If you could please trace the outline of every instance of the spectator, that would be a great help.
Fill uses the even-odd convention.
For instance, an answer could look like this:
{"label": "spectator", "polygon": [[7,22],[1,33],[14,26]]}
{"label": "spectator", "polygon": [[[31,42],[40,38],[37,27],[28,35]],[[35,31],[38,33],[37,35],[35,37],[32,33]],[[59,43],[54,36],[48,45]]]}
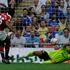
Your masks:
{"label": "spectator", "polygon": [[40,38],[44,38],[43,37],[48,30],[48,27],[46,27],[46,23],[43,19],[40,24],[40,26],[38,30],[39,34],[40,34]]}
{"label": "spectator", "polygon": [[34,27],[39,25],[38,22],[38,17],[36,16],[35,15],[32,19],[32,24]]}
{"label": "spectator", "polygon": [[45,5],[42,5],[41,7],[41,11],[40,15],[43,14],[41,15],[45,15],[45,10],[46,12]]}
{"label": "spectator", "polygon": [[46,34],[46,41],[47,43],[51,43],[51,39],[56,37],[57,34],[59,34],[58,29],[54,31],[53,32],[52,27],[48,27],[48,32],[44,33]]}
{"label": "spectator", "polygon": [[54,7],[52,3],[50,3],[52,2],[48,0],[48,2],[47,0],[45,5],[46,9],[46,13],[48,16],[52,14],[54,11]]}
{"label": "spectator", "polygon": [[67,9],[67,26],[69,29],[70,31],[70,6],[68,6]]}
{"label": "spectator", "polygon": [[39,4],[39,0],[33,0],[33,5],[30,7],[33,7],[33,9],[36,14],[40,14],[41,12],[41,4]]}
{"label": "spectator", "polygon": [[21,22],[21,18],[19,17],[17,17],[16,20],[13,25],[17,30],[20,29],[18,30],[23,30],[23,24]]}
{"label": "spectator", "polygon": [[15,0],[8,0],[9,4],[9,5],[12,9],[15,5]]}
{"label": "spectator", "polygon": [[46,22],[44,20],[40,20],[41,22],[40,21],[40,26],[38,30],[39,34],[40,42],[40,47],[44,47],[45,46],[41,43],[45,43],[46,41],[46,37],[45,33],[48,32],[48,27],[46,27]]}
{"label": "spectator", "polygon": [[23,16],[21,17],[21,21],[23,24],[23,26],[28,26],[32,24],[32,20],[28,15],[28,11],[25,7],[23,10]]}
{"label": "spectator", "polygon": [[55,1],[56,2],[52,3],[53,5],[53,9],[54,7],[53,12],[51,15],[54,13],[56,13],[57,17],[55,18],[59,19],[61,19],[59,18],[64,16],[64,15],[63,11],[59,8],[60,6],[59,7],[60,3]]}
{"label": "spectator", "polygon": [[15,13],[15,0],[8,0],[8,7],[9,5],[8,10],[9,10],[8,13],[13,17]]}
{"label": "spectator", "polygon": [[37,15],[36,14],[36,12],[35,14],[33,7],[29,7],[28,11],[28,15],[32,18]]}
{"label": "spectator", "polygon": [[60,7],[59,5],[59,10],[61,10],[64,14],[66,17],[67,9],[66,11],[67,7],[68,6],[64,6],[65,2],[64,4],[64,0],[60,0],[60,5],[59,3]]}
{"label": "spectator", "polygon": [[11,42],[11,46],[18,47],[24,47],[25,43],[26,43],[26,39],[22,36],[22,30],[17,30],[15,35],[12,37]]}
{"label": "spectator", "polygon": [[39,46],[39,37],[36,37],[34,32],[33,30],[30,34],[30,35],[31,36],[26,39],[27,47],[29,47],[38,48]]}
{"label": "spectator", "polygon": [[64,34],[60,35],[56,36],[57,40],[58,38],[59,44],[70,44],[70,33],[68,28],[64,28],[63,33]]}
{"label": "spectator", "polygon": [[26,38],[30,37],[30,32],[32,31],[31,26],[27,26],[26,25],[25,30],[23,34],[24,37]]}
{"label": "spectator", "polygon": [[42,6],[43,4],[44,6],[47,0],[39,0],[39,4]]}
{"label": "spectator", "polygon": [[43,20],[48,21],[49,19],[49,13],[46,12],[46,10],[45,5],[42,5],[41,8],[40,18],[45,19]]}
{"label": "spectator", "polygon": [[66,29],[66,18],[65,17],[61,17],[60,19],[59,26],[59,30],[60,34],[62,34],[64,29],[65,27]]}
{"label": "spectator", "polygon": [[59,21],[57,19],[57,15],[58,14],[54,13],[50,16],[50,20],[48,22],[48,26],[58,26],[59,25]]}

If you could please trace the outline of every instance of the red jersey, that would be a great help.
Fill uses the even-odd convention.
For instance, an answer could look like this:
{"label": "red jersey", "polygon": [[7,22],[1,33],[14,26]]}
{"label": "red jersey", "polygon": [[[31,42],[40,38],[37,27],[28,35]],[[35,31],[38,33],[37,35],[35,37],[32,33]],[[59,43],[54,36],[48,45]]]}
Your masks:
{"label": "red jersey", "polygon": [[10,21],[11,20],[11,16],[7,13],[0,13],[0,31],[4,30],[4,28],[8,27],[6,26],[6,22]]}

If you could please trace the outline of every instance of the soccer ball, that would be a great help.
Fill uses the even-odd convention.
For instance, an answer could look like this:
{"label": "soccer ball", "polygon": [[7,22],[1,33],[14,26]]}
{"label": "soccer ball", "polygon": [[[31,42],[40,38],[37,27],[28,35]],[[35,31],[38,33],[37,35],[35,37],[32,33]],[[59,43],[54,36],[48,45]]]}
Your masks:
{"label": "soccer ball", "polygon": [[52,38],[51,41],[51,43],[55,43],[54,44],[58,43],[58,39],[56,38]]}

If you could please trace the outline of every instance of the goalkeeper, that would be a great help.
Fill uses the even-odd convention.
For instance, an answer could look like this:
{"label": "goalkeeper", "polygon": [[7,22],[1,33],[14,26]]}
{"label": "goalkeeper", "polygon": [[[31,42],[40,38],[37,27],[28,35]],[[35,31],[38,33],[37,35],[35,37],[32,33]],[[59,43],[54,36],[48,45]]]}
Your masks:
{"label": "goalkeeper", "polygon": [[[59,63],[64,61],[70,59],[70,45],[68,44],[66,45],[62,45],[62,47],[61,48],[57,50],[53,50],[49,52],[43,50],[39,51],[34,51],[28,54],[26,57],[37,56],[41,59],[44,59],[43,63],[42,61],[43,64],[54,63]],[[21,57],[21,58],[25,58],[23,57],[25,56]]]}

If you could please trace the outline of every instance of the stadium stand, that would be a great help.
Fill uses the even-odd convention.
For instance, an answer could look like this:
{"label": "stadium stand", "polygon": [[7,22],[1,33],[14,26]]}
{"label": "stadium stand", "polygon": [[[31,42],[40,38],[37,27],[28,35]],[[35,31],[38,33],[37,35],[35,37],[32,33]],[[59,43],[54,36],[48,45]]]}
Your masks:
{"label": "stadium stand", "polygon": [[[69,6],[67,2],[65,1],[67,0],[58,0],[60,1],[56,0],[57,1],[51,0],[47,0],[44,6],[40,4],[40,0],[39,1],[38,3],[38,0],[20,0],[22,1],[18,0],[19,3],[18,4],[15,8],[15,11],[14,20],[17,20],[16,17],[20,18],[20,22],[21,24],[19,25],[22,25],[18,27],[21,28],[19,27],[24,27],[23,30],[23,37],[25,32],[26,33],[26,37],[25,37],[27,40],[27,37],[31,36],[29,35],[31,31],[34,31],[37,37],[39,37],[39,42],[40,44],[42,40],[42,43],[50,43],[50,41],[51,39],[56,37],[58,34],[58,36],[63,34],[63,32],[64,28],[68,28],[69,23],[68,25],[67,22],[67,14],[69,14],[69,13],[66,8],[70,7]],[[41,6],[40,10],[41,8],[41,13],[39,14],[35,12],[36,9],[34,7],[35,3],[36,4],[40,6]],[[45,29],[45,28],[43,24],[44,24],[44,22],[42,22],[42,26],[41,24],[41,21],[46,21],[45,22],[45,25],[48,30],[45,32],[44,33]],[[29,23],[30,24],[29,27],[30,25],[31,30],[26,26],[24,26],[24,23]],[[63,12],[62,9],[65,10],[67,11],[65,12]],[[22,17],[25,17],[25,20],[24,18],[22,22]],[[63,2],[62,3],[60,6],[59,2]],[[27,11],[24,11],[24,9],[27,9]],[[66,20],[64,21],[60,19],[62,19]],[[70,34],[68,38],[70,39]],[[28,17],[26,17],[27,14]],[[69,40],[68,44],[70,42]],[[48,17],[48,21],[47,19]],[[17,25],[16,23],[15,25]],[[49,34],[49,38],[48,36]]]}

